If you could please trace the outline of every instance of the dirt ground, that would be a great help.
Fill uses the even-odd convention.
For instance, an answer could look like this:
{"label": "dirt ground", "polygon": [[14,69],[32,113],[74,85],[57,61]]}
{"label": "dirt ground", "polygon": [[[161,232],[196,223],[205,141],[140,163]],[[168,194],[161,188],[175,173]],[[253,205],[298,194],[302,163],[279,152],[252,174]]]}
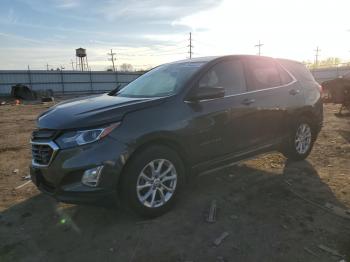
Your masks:
{"label": "dirt ground", "polygon": [[[350,213],[345,213],[350,207],[350,115],[340,117],[335,115],[339,106],[325,105],[325,124],[311,154],[306,161],[292,163],[287,161],[279,154],[267,154],[257,158],[209,175],[201,176],[191,182],[173,210],[167,214],[154,220],[145,221],[116,208],[108,207],[80,206],[61,204],[42,194],[31,184],[15,189],[27,181],[21,177],[28,175],[28,166],[30,162],[30,133],[34,129],[36,116],[50,105],[0,105],[0,261],[146,261],[316,261],[350,261]],[[205,219],[212,200],[217,202],[217,221],[209,225]],[[225,232],[229,234],[217,247],[212,242]]]}

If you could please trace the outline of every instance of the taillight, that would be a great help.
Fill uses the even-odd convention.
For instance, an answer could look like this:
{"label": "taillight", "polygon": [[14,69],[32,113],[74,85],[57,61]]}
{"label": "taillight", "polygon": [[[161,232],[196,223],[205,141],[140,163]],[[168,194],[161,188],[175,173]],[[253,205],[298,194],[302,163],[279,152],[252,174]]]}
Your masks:
{"label": "taillight", "polygon": [[323,94],[323,89],[322,85],[318,84],[318,88],[321,95]]}

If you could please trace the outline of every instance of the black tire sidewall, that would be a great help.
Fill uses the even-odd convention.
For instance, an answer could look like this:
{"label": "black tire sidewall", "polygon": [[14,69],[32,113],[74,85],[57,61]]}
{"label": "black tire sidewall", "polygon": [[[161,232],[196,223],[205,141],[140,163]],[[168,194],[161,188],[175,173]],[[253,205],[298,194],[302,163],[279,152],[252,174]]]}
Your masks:
{"label": "black tire sidewall", "polygon": [[[173,205],[177,197],[183,186],[185,179],[185,171],[183,163],[175,151],[165,146],[152,146],[150,147],[135,153],[135,155],[128,163],[123,174],[121,186],[123,204],[126,204],[128,209],[142,216],[150,218],[160,216],[169,210]],[[149,208],[140,203],[137,196],[136,187],[138,177],[143,168],[154,159],[166,159],[174,165],[177,173],[177,184],[173,196],[163,206],[155,208]]]}

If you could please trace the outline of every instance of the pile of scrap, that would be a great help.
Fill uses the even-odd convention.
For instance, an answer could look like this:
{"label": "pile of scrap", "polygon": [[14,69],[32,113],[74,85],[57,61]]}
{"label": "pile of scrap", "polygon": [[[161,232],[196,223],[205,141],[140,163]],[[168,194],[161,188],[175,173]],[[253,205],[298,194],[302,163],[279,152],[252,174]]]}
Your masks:
{"label": "pile of scrap", "polygon": [[350,111],[350,76],[346,75],[346,76],[323,82],[322,85],[325,96],[324,97],[324,102],[334,103],[337,104],[341,104],[341,108],[340,109],[339,114],[342,114],[342,110],[346,108]]}
{"label": "pile of scrap", "polygon": [[16,84],[18,85],[12,86],[11,93],[11,97],[16,98],[14,99],[29,100],[35,100],[37,99],[37,95],[36,92],[30,89],[26,86],[21,84]]}
{"label": "pile of scrap", "polygon": [[30,101],[39,100],[39,99],[43,102],[50,102],[54,101],[53,96],[53,92],[51,89],[43,90],[39,90],[35,91],[31,89],[27,86],[20,84],[16,84],[18,85],[12,86],[11,93],[11,97],[15,99],[26,100]]}

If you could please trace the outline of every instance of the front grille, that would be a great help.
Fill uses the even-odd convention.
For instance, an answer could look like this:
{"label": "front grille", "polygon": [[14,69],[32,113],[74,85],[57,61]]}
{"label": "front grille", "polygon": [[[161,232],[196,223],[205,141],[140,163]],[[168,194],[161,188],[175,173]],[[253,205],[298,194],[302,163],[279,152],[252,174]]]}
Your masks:
{"label": "front grille", "polygon": [[57,130],[43,129],[37,129],[39,130],[34,130],[32,134],[32,141],[43,139],[52,139],[56,136],[57,132]]}
{"label": "front grille", "polygon": [[32,143],[32,153],[33,163],[37,165],[49,165],[53,156],[55,149],[48,144],[40,144]]}

